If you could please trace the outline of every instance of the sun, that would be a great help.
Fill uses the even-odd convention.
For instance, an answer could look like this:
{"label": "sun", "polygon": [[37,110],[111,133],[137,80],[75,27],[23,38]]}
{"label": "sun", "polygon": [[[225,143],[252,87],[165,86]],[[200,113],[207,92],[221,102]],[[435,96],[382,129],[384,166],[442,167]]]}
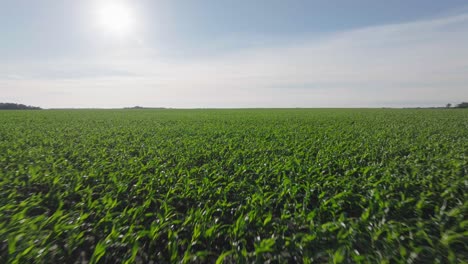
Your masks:
{"label": "sun", "polygon": [[106,32],[118,35],[126,35],[130,33],[134,30],[136,19],[132,9],[126,2],[120,1],[102,1],[97,7],[97,21],[100,27]]}

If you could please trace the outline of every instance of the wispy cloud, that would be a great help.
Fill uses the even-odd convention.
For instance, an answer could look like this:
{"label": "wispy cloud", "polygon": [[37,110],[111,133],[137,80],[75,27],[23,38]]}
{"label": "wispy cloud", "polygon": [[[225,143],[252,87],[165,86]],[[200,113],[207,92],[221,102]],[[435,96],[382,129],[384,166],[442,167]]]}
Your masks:
{"label": "wispy cloud", "polygon": [[[141,52],[140,48],[131,47],[119,56],[102,55],[95,58],[79,58],[45,63],[19,62],[0,66],[0,90],[3,98],[36,98],[34,103],[52,107],[71,106],[91,107],[96,106],[114,107],[141,104],[152,106],[193,107],[263,107],[396,106],[433,105],[468,99],[468,13],[448,17],[407,23],[377,26],[337,33],[324,37],[286,43],[245,48],[225,54],[179,60],[155,56],[156,51]],[[51,98],[43,97],[44,94],[52,94]]]}

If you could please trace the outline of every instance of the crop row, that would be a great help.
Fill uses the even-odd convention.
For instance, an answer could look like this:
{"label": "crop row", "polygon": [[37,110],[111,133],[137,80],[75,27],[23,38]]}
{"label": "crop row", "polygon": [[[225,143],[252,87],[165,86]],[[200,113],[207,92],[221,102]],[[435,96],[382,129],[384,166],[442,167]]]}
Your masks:
{"label": "crop row", "polygon": [[365,262],[454,263],[468,261],[467,230],[468,110],[291,109],[265,109],[261,110],[75,110],[13,111],[0,113],[0,262],[21,263],[27,262],[106,263],[122,262],[135,263],[217,262],[221,263],[258,262]]}

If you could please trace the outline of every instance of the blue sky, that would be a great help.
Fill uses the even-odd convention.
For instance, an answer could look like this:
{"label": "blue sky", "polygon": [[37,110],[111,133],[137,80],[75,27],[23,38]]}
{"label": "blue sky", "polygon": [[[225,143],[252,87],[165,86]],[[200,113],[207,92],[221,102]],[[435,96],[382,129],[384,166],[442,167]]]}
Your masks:
{"label": "blue sky", "polygon": [[[0,0],[0,100],[50,107],[119,107],[136,105],[190,108],[195,107],[335,107],[436,106],[468,100],[468,5],[465,0],[437,1],[373,1],[369,0],[345,1],[282,1],[278,0],[236,1],[91,0],[73,1],[49,0]],[[108,13],[116,9],[122,18]]]}

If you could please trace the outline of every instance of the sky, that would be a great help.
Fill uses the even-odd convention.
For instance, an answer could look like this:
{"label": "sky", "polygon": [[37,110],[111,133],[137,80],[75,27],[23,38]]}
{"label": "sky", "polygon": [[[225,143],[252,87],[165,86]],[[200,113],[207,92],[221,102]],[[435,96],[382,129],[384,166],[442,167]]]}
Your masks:
{"label": "sky", "polygon": [[337,0],[198,0],[85,0],[75,1],[53,0],[0,0],[0,102],[13,102],[49,108],[115,108],[135,106],[185,108],[318,107],[412,107],[441,106],[468,101],[468,2],[464,0],[429,1],[425,0],[357,0],[353,1]]}

